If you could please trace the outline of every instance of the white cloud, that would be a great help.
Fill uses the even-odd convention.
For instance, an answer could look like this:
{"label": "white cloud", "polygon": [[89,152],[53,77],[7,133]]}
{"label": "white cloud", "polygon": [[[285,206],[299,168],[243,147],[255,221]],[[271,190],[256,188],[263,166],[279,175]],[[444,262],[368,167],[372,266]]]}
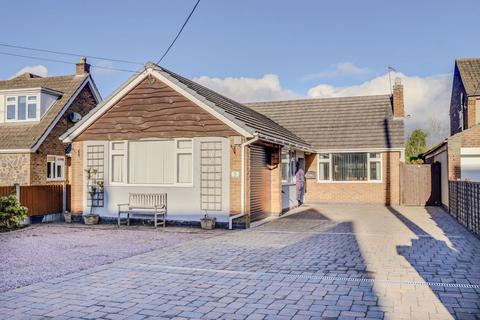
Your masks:
{"label": "white cloud", "polygon": [[344,62],[336,64],[331,66],[330,70],[322,71],[317,73],[307,74],[301,79],[306,80],[321,79],[325,78],[344,77],[360,77],[371,76],[377,73],[372,69],[364,67],[357,67],[354,63],[348,62]]}
{"label": "white cloud", "polygon": [[15,77],[24,73],[27,72],[40,76],[44,77],[48,75],[48,70],[45,66],[41,65],[37,65],[33,66],[27,66],[23,68],[14,74],[11,78]]}
{"label": "white cloud", "polygon": [[215,78],[203,76],[193,79],[195,81],[234,100],[244,102],[278,100],[295,99],[302,96],[290,90],[284,89],[282,87],[278,76],[274,74],[267,74],[260,78],[239,77]]}
{"label": "white cloud", "polygon": [[[452,79],[450,75],[438,75],[425,77],[409,76],[399,73],[392,73],[392,83],[396,77],[401,78],[404,85],[405,111],[409,116],[406,120],[406,132],[407,136],[414,128],[422,128],[430,134],[428,143],[433,144],[448,136],[449,130],[449,109]],[[318,98],[350,96],[382,94],[390,94],[388,73],[360,84],[346,87],[337,87],[326,84],[320,84],[308,90],[308,96]]]}
{"label": "white cloud", "polygon": [[[404,86],[405,104],[406,114],[411,115],[405,119],[407,136],[414,128],[422,128],[430,134],[428,140],[430,144],[437,143],[449,135],[449,109],[452,79],[450,75],[438,75],[425,77],[409,76],[399,73],[391,73],[392,83],[396,77],[400,77]],[[204,76],[194,79],[196,81],[228,97],[240,102],[248,102],[305,98],[305,96],[282,87],[278,76],[274,74],[267,74],[260,78],[235,77],[219,78]],[[390,94],[388,73],[357,85],[342,87],[325,84],[320,84],[308,90],[308,97],[317,98],[385,94]]]}

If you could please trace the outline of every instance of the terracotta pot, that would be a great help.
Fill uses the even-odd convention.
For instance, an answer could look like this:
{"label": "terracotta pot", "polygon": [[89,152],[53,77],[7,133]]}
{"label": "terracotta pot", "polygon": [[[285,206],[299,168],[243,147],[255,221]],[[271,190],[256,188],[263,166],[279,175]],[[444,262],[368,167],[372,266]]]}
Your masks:
{"label": "terracotta pot", "polygon": [[211,230],[215,228],[216,220],[216,218],[212,218],[208,217],[210,218],[203,218],[199,221],[201,221],[201,228],[207,230]]}
{"label": "terracotta pot", "polygon": [[99,220],[99,215],[93,214],[83,215],[83,220],[85,225],[94,225],[98,224]]}

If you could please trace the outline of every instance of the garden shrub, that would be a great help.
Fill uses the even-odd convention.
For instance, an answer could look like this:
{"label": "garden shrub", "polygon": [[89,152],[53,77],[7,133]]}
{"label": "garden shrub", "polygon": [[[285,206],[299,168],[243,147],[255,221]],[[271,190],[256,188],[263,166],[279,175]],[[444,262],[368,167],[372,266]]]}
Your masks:
{"label": "garden shrub", "polygon": [[28,211],[26,207],[20,205],[19,201],[13,193],[11,195],[0,197],[0,227],[2,227],[10,229],[19,227],[22,221],[26,219]]}

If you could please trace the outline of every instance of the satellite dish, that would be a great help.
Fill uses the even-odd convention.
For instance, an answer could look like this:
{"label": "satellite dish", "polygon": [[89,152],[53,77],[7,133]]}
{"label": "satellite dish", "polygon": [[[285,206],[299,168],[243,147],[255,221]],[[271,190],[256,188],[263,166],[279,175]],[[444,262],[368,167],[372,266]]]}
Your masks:
{"label": "satellite dish", "polygon": [[71,122],[75,123],[81,120],[82,116],[79,113],[75,112],[71,112],[70,114],[69,112],[68,118]]}

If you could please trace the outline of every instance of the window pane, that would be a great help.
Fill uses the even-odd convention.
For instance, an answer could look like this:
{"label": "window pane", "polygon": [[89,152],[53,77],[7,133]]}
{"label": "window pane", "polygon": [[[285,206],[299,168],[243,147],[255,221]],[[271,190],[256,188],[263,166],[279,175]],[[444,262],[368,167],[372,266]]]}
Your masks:
{"label": "window pane", "polygon": [[19,96],[18,99],[18,120],[26,120],[26,97],[24,96]]}
{"label": "window pane", "polygon": [[191,183],[192,181],[192,154],[177,154],[177,176],[178,174],[177,182],[180,183]]}
{"label": "window pane", "polygon": [[380,153],[370,153],[370,158],[374,158],[379,159],[380,157]]}
{"label": "window pane", "polygon": [[328,180],[330,179],[329,164],[328,162],[320,162],[319,165],[319,179],[322,180]]}
{"label": "window pane", "polygon": [[14,120],[15,118],[16,109],[15,111],[15,105],[7,105],[7,120]]}
{"label": "window pane", "polygon": [[28,118],[31,119],[35,119],[36,117],[36,104],[28,104]]}
{"label": "window pane", "polygon": [[332,154],[332,167],[333,171],[332,176],[334,181],[363,181],[367,180],[367,153],[342,153],[340,154]]}
{"label": "window pane", "polygon": [[63,178],[63,165],[59,164],[57,164],[56,177],[59,178]]}
{"label": "window pane", "polygon": [[381,180],[381,163],[378,161],[374,161],[370,162],[370,180]]}
{"label": "window pane", "polygon": [[129,183],[148,184],[174,184],[174,163],[175,159],[174,154],[174,149],[175,145],[173,141],[134,141],[129,144]]}
{"label": "window pane", "polygon": [[178,140],[177,143],[177,148],[180,149],[191,149],[192,147],[192,141],[190,140]]}
{"label": "window pane", "polygon": [[29,102],[35,102],[36,100],[36,96],[29,96],[28,99]]}
{"label": "window pane", "polygon": [[53,178],[52,175],[52,162],[47,162],[47,178],[49,179]]}
{"label": "window pane", "polygon": [[112,158],[112,166],[111,170],[112,178],[112,182],[124,182],[124,178],[123,167],[124,155],[113,155]]}
{"label": "window pane", "polygon": [[124,150],[124,142],[113,142],[112,145],[112,150]]}
{"label": "window pane", "polygon": [[328,161],[329,157],[329,154],[319,154],[319,159],[327,159]]}

